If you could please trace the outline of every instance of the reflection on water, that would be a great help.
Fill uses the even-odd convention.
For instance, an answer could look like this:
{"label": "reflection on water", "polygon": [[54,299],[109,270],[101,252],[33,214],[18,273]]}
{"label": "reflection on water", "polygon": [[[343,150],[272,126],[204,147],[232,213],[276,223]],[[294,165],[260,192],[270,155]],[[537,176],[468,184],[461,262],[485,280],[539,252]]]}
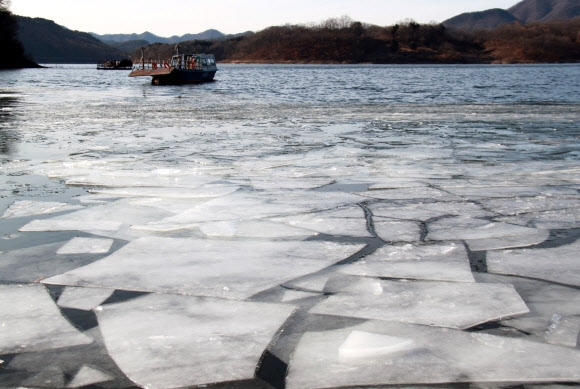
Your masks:
{"label": "reflection on water", "polygon": [[19,138],[18,136],[18,132],[10,127],[14,119],[14,115],[13,111],[14,107],[18,102],[18,98],[8,92],[0,90],[0,154],[7,155],[12,155],[15,151],[15,145]]}

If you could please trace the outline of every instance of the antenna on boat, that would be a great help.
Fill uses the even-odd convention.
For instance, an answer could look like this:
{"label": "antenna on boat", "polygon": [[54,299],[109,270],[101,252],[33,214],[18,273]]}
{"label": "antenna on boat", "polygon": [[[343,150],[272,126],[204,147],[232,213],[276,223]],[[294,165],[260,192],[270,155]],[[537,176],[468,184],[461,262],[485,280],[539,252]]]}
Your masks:
{"label": "antenna on boat", "polygon": [[177,43],[175,46],[175,55],[179,55],[179,46]]}
{"label": "antenna on boat", "polygon": [[145,68],[144,63],[145,63],[144,56],[144,47],[141,47],[141,68],[143,69]]}

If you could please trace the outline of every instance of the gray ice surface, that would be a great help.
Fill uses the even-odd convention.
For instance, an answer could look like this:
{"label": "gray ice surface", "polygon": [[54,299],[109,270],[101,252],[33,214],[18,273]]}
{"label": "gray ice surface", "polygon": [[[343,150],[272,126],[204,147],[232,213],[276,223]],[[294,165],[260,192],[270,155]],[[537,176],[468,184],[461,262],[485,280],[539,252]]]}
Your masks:
{"label": "gray ice surface", "polygon": [[359,278],[342,290],[313,307],[309,312],[312,313],[412,323],[451,328],[464,329],[486,322],[527,313],[528,308],[512,286],[500,284],[492,284],[441,282],[412,282],[390,281],[368,278]]}
{"label": "gray ice surface", "polygon": [[57,250],[56,254],[105,254],[109,252],[111,247],[114,242],[112,239],[88,238],[79,237],[75,237]]}
{"label": "gray ice surface", "polygon": [[549,230],[531,228],[505,223],[490,222],[486,220],[467,217],[454,217],[441,219],[429,224],[429,233],[426,239],[435,240],[445,240],[460,239],[465,240],[472,251],[480,251],[516,247],[523,247],[541,243],[549,237]]}
{"label": "gray ice surface", "polygon": [[[565,382],[579,380],[580,350],[532,342],[520,339],[417,325],[376,321],[370,321],[360,325],[333,330],[304,333],[290,362],[286,388],[291,389],[344,387],[368,385],[373,386],[386,383],[390,385],[415,384],[444,384],[460,382]],[[344,358],[340,351],[347,347],[350,353],[360,358]],[[369,340],[377,347],[380,343],[393,345],[369,350]],[[352,340],[353,334],[365,334]]]}
{"label": "gray ice surface", "polygon": [[370,277],[377,277],[439,281],[474,282],[466,250],[461,244],[450,242],[424,245],[410,244],[387,246],[383,246],[360,261],[340,268],[340,272],[346,274]]}
{"label": "gray ice surface", "polygon": [[14,202],[4,213],[1,217],[6,218],[10,218],[49,214],[59,212],[74,210],[81,208],[83,206],[75,205],[70,205],[66,203],[59,202],[41,201],[20,200]]}
{"label": "gray ice surface", "polygon": [[535,248],[514,250],[496,251],[489,252],[487,261],[489,271],[493,273],[513,275],[535,278],[570,285],[580,286],[580,262],[578,259],[578,253],[580,249],[580,242],[577,242],[559,247],[554,248],[536,249]]}
{"label": "gray ice surface", "polygon": [[137,384],[146,388],[175,388],[221,382],[252,379],[262,355],[278,330],[296,308],[291,306],[176,295],[152,294],[131,301],[99,307],[96,312],[108,351],[120,368]]}
{"label": "gray ice surface", "polygon": [[91,337],[81,333],[76,329],[63,317],[43,285],[0,285],[0,313],[0,355],[25,352],[31,352],[88,344],[93,341]]}
{"label": "gray ice surface", "polygon": [[112,376],[106,373],[99,370],[86,365],[84,365],[67,385],[68,388],[76,388],[96,384],[113,380]]}
{"label": "gray ice surface", "polygon": [[239,299],[243,299],[292,279],[321,270],[357,252],[363,246],[354,244],[323,242],[301,242],[239,241],[172,238],[139,238],[106,258],[84,267],[42,281],[47,284],[124,289],[138,291],[165,292]]}
{"label": "gray ice surface", "polygon": [[88,311],[94,309],[112,295],[114,291],[110,289],[100,288],[84,288],[66,287],[59,297],[57,303],[59,307],[71,308]]}
{"label": "gray ice surface", "polygon": [[[221,76],[243,71],[249,76],[200,86],[159,88],[121,76],[110,86],[100,73],[96,87],[70,89],[69,78],[75,71],[84,80],[97,72],[81,67],[43,69],[44,74],[66,74],[64,88],[31,86],[30,93],[21,94],[14,121],[0,123],[16,146],[0,159],[0,341],[0,386],[54,388],[92,386],[105,388],[150,387],[283,388],[377,387],[428,388],[453,386],[480,389],[556,387],[560,381],[568,387],[580,384],[579,351],[580,295],[576,254],[580,223],[580,143],[577,135],[578,103],[546,103],[543,95],[527,104],[527,93],[506,97],[505,90],[460,83],[470,101],[457,103],[445,87],[432,94],[400,92],[401,88],[430,87],[434,79],[413,77],[409,83],[379,84],[390,75],[448,72],[441,67],[364,67],[382,75],[374,78],[349,66],[299,66],[272,101],[247,87],[257,79],[251,69],[270,70],[274,67],[231,65]],[[325,87],[344,96],[344,100],[319,101],[319,73],[339,76]],[[507,72],[505,67],[450,67],[450,75]],[[556,73],[556,65],[524,67],[524,73]],[[359,77],[356,88],[344,88],[345,73]],[[491,104],[479,102],[478,95],[496,93]],[[577,65],[557,67],[578,74]],[[574,102],[574,95],[550,97]],[[204,98],[191,99],[192,90]],[[24,77],[13,88],[22,88]]]}

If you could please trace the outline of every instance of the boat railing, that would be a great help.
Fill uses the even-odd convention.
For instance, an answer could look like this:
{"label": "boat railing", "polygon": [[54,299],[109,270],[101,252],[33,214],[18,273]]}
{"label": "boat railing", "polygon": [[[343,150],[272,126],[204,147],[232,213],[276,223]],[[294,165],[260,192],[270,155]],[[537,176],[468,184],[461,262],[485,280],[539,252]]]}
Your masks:
{"label": "boat railing", "polygon": [[154,70],[160,68],[169,68],[171,65],[171,61],[164,59],[146,59],[148,60],[143,60],[138,63],[134,65],[134,70],[142,69],[149,70]]}
{"label": "boat railing", "polygon": [[144,59],[134,64],[133,70],[153,70],[161,68],[172,68],[186,70],[197,70],[202,71],[215,66],[215,62],[209,63],[206,59],[199,56],[182,56],[180,57],[174,57],[171,59]]}

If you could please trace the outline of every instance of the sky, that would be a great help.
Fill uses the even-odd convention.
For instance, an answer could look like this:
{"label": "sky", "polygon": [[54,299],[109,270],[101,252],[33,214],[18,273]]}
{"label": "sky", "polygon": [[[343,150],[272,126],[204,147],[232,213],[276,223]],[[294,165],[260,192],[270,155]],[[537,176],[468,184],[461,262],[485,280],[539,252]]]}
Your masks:
{"label": "sky", "polygon": [[248,31],[256,32],[267,27],[289,24],[316,24],[328,19],[347,16],[356,21],[381,26],[389,26],[408,19],[421,23],[440,22],[462,13],[487,10],[493,8],[508,9],[520,0],[216,0],[208,1],[174,0],[11,0],[10,10],[16,15],[49,19],[72,30],[102,34],[139,33],[147,31],[163,37],[193,33],[199,33],[209,29],[215,29],[226,34],[233,34]]}

